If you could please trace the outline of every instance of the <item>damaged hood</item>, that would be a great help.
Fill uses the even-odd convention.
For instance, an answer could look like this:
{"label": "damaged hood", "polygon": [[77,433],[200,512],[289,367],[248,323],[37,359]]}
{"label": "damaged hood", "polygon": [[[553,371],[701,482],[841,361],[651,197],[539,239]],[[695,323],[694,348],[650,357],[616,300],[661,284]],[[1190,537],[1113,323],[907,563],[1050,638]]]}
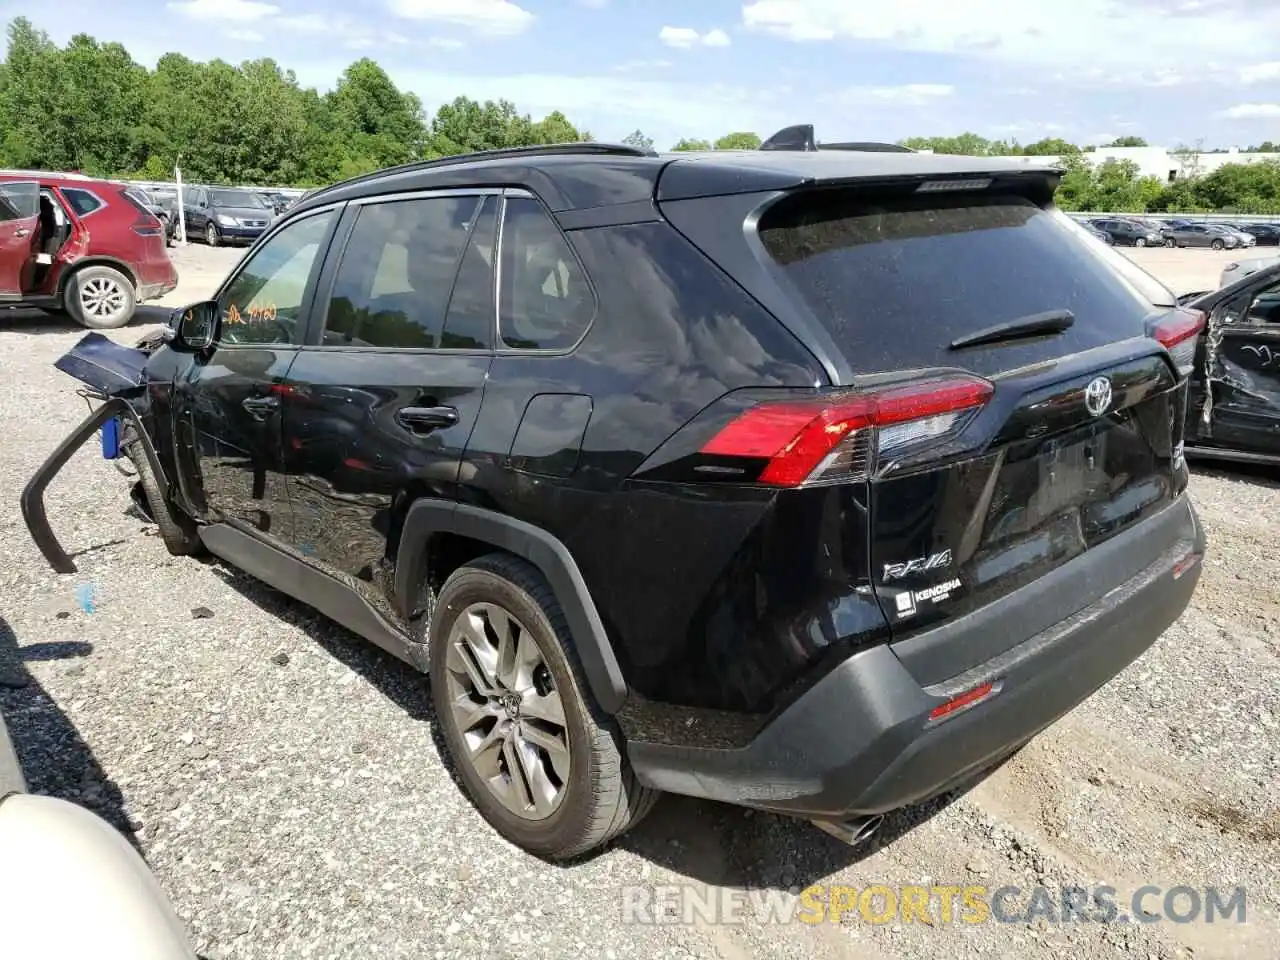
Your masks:
{"label": "damaged hood", "polygon": [[70,350],[55,362],[54,367],[109,396],[126,395],[144,387],[146,380],[146,366],[149,360],[149,353],[143,349],[125,347],[98,333],[89,333]]}

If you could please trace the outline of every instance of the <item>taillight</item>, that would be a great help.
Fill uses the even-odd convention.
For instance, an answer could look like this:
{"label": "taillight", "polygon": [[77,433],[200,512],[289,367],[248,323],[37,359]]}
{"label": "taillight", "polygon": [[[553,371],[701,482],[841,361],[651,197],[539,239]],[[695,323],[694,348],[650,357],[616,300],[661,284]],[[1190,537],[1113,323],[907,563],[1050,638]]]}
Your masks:
{"label": "taillight", "polygon": [[700,449],[703,455],[767,460],[757,479],[760,484],[783,487],[796,487],[864,480],[891,467],[896,462],[957,436],[993,394],[993,385],[979,378],[960,375],[914,382],[867,393],[800,401],[766,402],[750,408],[726,425]]}
{"label": "taillight", "polygon": [[1180,374],[1189,375],[1194,368],[1194,364],[1197,340],[1206,323],[1206,316],[1203,311],[1181,307],[1155,324],[1150,334],[1167,349]]}
{"label": "taillight", "polygon": [[134,222],[131,226],[133,232],[141,236],[158,236],[163,234],[164,229],[162,224],[156,219],[153,216],[150,221],[140,219]]}

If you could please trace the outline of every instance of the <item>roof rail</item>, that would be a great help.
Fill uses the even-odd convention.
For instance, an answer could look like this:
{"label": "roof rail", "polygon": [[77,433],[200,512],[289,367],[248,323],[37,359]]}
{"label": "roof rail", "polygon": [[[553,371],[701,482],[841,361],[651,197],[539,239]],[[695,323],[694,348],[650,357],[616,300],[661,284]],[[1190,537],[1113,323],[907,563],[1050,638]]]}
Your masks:
{"label": "roof rail", "polygon": [[816,141],[814,124],[801,124],[787,127],[777,132],[760,145],[760,150],[793,151],[809,152],[823,150],[840,150],[866,152],[892,152],[911,153],[915,151],[901,145],[874,141],[827,143],[820,144]]}
{"label": "roof rail", "polygon": [[361,183],[387,175],[434,169],[474,162],[511,158],[550,156],[600,156],[655,157],[659,154],[652,148],[645,149],[628,145],[596,142],[570,142],[563,143],[490,149],[443,157],[431,160],[416,161],[377,170],[318,188],[304,198],[309,199],[341,187]]}

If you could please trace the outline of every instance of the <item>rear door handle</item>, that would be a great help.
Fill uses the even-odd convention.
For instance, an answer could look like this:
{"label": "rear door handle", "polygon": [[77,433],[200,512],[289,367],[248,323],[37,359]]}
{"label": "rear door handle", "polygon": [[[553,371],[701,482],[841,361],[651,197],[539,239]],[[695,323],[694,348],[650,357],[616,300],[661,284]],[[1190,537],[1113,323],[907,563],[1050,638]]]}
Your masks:
{"label": "rear door handle", "polygon": [[400,409],[396,414],[396,419],[399,424],[415,432],[426,432],[431,430],[455,425],[459,419],[458,411],[454,407],[446,406],[416,407],[411,406]]}
{"label": "rear door handle", "polygon": [[280,399],[275,396],[266,396],[264,397],[250,397],[242,401],[242,407],[256,419],[264,419],[280,406]]}

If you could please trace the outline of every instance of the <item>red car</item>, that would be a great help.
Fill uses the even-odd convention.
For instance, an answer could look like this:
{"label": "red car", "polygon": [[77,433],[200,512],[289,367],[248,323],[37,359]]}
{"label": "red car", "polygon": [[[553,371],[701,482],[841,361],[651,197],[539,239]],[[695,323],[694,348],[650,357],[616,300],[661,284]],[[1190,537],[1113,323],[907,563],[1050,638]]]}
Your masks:
{"label": "red car", "polygon": [[121,327],[131,320],[138,302],[157,298],[177,287],[177,273],[167,253],[164,226],[131,192],[129,185],[72,174],[0,170],[0,304],[67,312],[83,326],[100,330]]}

